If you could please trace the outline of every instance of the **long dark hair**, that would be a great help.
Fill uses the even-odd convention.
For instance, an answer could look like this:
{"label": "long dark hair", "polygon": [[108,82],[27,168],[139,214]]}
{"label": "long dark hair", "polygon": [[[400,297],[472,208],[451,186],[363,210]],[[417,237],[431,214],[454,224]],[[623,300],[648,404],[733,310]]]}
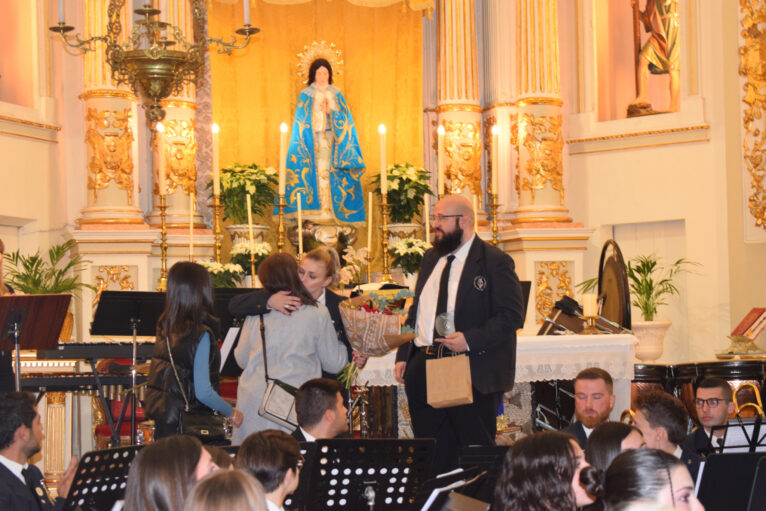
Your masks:
{"label": "long dark hair", "polygon": [[597,426],[588,438],[584,456],[591,466],[603,471],[606,470],[612,461],[622,450],[621,446],[622,442],[632,431],[636,431],[641,432],[635,427],[619,422],[606,422]]}
{"label": "long dark hair", "polygon": [[[572,487],[572,480],[577,469],[577,462],[572,446],[573,436],[565,433],[550,431],[527,436],[515,443],[508,451],[504,460],[502,472],[495,490],[495,504],[500,511],[525,511],[576,510],[576,502]],[[596,490],[590,486],[596,485],[598,471],[586,467],[581,473],[581,481],[589,493]]]}
{"label": "long dark hair", "polygon": [[298,273],[298,267],[294,257],[284,253],[274,253],[261,262],[258,268],[258,277],[265,289],[272,294],[281,291],[289,291],[291,294],[300,298],[304,304],[316,306],[316,301],[305,288],[300,279]]}
{"label": "long dark hair", "polygon": [[322,58],[318,58],[312,62],[310,66],[308,75],[307,86],[310,86],[315,80],[316,71],[321,67],[325,67],[328,71],[329,75],[328,82],[331,85],[333,82],[333,72],[332,68],[330,64],[326,59]]}
{"label": "long dark hair", "polygon": [[123,509],[127,511],[182,511],[186,497],[191,491],[195,483],[195,471],[202,453],[202,444],[197,438],[185,435],[176,435],[161,439],[145,447],[137,454],[130,467],[125,495],[125,503]]}
{"label": "long dark hair", "polygon": [[157,326],[158,338],[168,337],[172,343],[190,334],[201,335],[204,327],[203,322],[207,317],[213,318],[213,289],[210,277],[206,269],[201,265],[191,262],[178,262],[173,265],[168,274],[167,289],[164,312],[159,317]]}
{"label": "long dark hair", "polygon": [[606,510],[620,509],[634,502],[649,500],[653,501],[657,499],[659,494],[669,485],[673,494],[671,471],[678,466],[685,466],[681,460],[663,451],[651,449],[637,449],[623,452],[613,460],[606,472],[603,493],[603,501]]}

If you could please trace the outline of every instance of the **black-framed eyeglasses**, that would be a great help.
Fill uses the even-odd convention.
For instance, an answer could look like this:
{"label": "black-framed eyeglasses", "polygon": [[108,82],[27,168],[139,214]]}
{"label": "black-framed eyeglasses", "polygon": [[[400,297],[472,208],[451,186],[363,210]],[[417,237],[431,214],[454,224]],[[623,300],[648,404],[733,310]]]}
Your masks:
{"label": "black-framed eyeglasses", "polygon": [[694,402],[696,407],[701,408],[706,404],[707,404],[709,408],[717,408],[720,403],[729,401],[728,399],[714,398],[702,399],[698,398],[694,400]]}
{"label": "black-framed eyeglasses", "polygon": [[465,215],[459,214],[455,214],[451,215],[435,215],[431,216],[431,219],[432,223],[438,222],[440,223],[444,221],[445,219],[450,218],[458,218],[463,216]]}

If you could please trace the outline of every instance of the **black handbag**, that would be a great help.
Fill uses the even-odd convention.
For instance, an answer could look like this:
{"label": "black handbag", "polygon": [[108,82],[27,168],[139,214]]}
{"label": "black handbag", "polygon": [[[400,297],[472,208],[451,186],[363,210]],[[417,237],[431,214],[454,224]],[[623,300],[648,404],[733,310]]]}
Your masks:
{"label": "black handbag", "polygon": [[208,408],[201,409],[197,408],[191,409],[174,362],[171,348],[167,336],[166,341],[171,365],[185,404],[184,408],[179,415],[178,433],[194,436],[204,443],[214,443],[224,441],[227,437],[227,429],[225,423],[225,418],[216,412]]}
{"label": "black handbag", "polygon": [[295,408],[295,399],[298,389],[280,380],[268,377],[268,369],[265,340],[265,330],[262,313],[260,316],[260,333],[264,366],[266,389],[258,411],[259,415],[290,430],[298,428],[297,416]]}

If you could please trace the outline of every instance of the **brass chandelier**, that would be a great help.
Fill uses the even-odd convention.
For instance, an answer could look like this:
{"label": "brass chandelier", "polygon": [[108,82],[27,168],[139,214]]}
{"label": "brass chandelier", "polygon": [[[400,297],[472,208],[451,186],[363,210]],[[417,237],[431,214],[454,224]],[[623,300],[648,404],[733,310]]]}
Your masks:
{"label": "brass chandelier", "polygon": [[106,35],[96,36],[83,40],[78,35],[72,36],[66,35],[75,28],[66,24],[61,13],[58,25],[50,27],[51,31],[59,33],[65,44],[84,53],[95,50],[94,43],[101,42],[106,45],[106,59],[111,68],[113,80],[118,84],[128,84],[136,95],[147,103],[146,112],[147,119],[152,122],[162,121],[166,113],[159,103],[163,99],[173,94],[178,94],[186,84],[195,83],[204,68],[204,56],[213,42],[218,45],[217,52],[230,55],[233,50],[245,48],[249,44],[250,36],[258,33],[259,29],[249,24],[249,5],[245,6],[245,25],[234,33],[245,38],[239,43],[236,36],[232,36],[230,42],[202,36],[206,13],[205,0],[191,0],[194,33],[190,41],[185,38],[180,28],[158,19],[161,10],[148,3],[133,11],[138,16],[131,33],[123,42],[119,42],[123,27],[120,15],[126,0],[110,0],[107,12],[108,22]]}

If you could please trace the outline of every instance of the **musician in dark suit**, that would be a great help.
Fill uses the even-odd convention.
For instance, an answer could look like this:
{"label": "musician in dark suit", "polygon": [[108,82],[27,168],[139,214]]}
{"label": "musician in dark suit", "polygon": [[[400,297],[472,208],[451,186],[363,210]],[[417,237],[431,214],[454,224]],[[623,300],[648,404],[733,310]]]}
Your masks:
{"label": "musician in dark suit", "polygon": [[337,380],[325,378],[315,378],[307,381],[301,385],[296,395],[295,406],[299,427],[292,432],[292,436],[299,441],[314,441],[318,439],[327,439],[341,436],[348,436],[347,411],[341,392],[344,388]]}
{"label": "musician in dark suit", "polygon": [[0,395],[0,509],[11,511],[44,511],[62,508],[76,471],[77,460],[73,457],[58,486],[59,499],[52,499],[44,482],[42,474],[36,466],[28,463],[28,459],[40,451],[44,435],[39,415],[35,408],[34,398],[26,393],[9,392]]}
{"label": "musician in dark suit", "polygon": [[[0,392],[6,392],[14,390],[15,386],[12,364],[12,351],[0,351]],[[6,296],[14,293],[13,289],[3,281],[3,264],[5,247],[3,242],[0,238],[0,296]]]}
{"label": "musician in dark suit", "polygon": [[[516,330],[523,325],[524,307],[520,285],[510,256],[479,239],[474,232],[474,215],[471,204],[464,196],[446,196],[435,205],[433,221],[433,248],[424,255],[417,281],[414,301],[408,316],[408,324],[415,328],[416,336],[413,342],[403,345],[397,353],[396,378],[405,383],[415,438],[433,437],[437,442],[433,469],[437,473],[457,467],[459,448],[470,445],[494,445],[497,411],[504,392],[512,388],[515,374]],[[438,346],[444,346],[444,354],[463,353],[468,354],[473,391],[473,404],[437,409],[427,404],[425,361],[437,357]],[[436,316],[454,310],[454,332],[442,336],[435,332]]]}
{"label": "musician in dark suit", "polygon": [[[729,383],[725,380],[715,377],[708,377],[701,381],[696,390],[695,399],[695,406],[699,424],[687,437],[681,444],[682,448],[694,453],[706,456],[712,448],[716,448],[723,444],[723,430],[717,430],[715,435],[711,432],[713,427],[726,425],[730,416],[735,413],[735,406],[733,400],[733,392]],[[711,435],[715,437],[711,441]]]}
{"label": "musician in dark suit", "polygon": [[574,381],[575,421],[562,431],[573,434],[581,448],[585,449],[587,440],[594,428],[609,420],[609,416],[614,406],[616,397],[613,393],[613,381],[611,375],[606,371],[597,367],[590,367],[579,372]]}

